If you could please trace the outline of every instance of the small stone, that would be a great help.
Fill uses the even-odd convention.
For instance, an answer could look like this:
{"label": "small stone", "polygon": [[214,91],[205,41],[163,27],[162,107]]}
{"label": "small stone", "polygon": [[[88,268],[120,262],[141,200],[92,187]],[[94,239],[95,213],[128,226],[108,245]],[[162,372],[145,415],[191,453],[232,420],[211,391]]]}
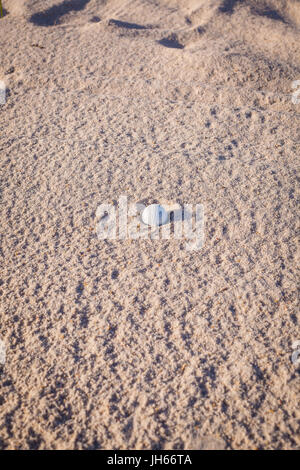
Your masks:
{"label": "small stone", "polygon": [[91,22],[97,23],[101,21],[100,17],[96,16],[94,16],[90,19],[90,23]]}
{"label": "small stone", "polygon": [[7,70],[6,69],[5,75],[11,74],[14,73],[15,69],[13,66],[11,67]]}

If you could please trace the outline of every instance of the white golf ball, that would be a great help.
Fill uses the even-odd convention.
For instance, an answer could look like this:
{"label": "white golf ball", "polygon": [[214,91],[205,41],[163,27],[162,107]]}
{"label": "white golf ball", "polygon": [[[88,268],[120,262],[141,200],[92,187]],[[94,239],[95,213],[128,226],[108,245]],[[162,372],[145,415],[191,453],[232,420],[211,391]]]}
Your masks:
{"label": "white golf ball", "polygon": [[145,208],[142,214],[142,220],[145,224],[153,226],[158,226],[164,224],[168,221],[168,214],[167,212],[161,205],[157,204],[152,204]]}

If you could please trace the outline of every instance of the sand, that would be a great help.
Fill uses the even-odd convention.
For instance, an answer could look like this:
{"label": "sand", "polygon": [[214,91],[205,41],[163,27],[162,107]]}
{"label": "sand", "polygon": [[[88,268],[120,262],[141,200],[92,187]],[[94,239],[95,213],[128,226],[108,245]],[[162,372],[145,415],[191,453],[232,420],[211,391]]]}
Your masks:
{"label": "sand", "polygon": [[[291,84],[300,78],[300,2],[296,0],[81,0],[60,2],[56,0],[2,0],[6,15],[0,19],[0,79],[6,85],[6,102],[0,106],[1,194],[1,311],[0,338],[6,349],[6,360],[0,371],[0,448],[13,449],[299,449],[299,367],[291,361],[293,342],[300,340],[297,265],[299,258],[297,209],[300,105]],[[185,240],[99,240],[96,233],[96,209],[103,202],[117,205],[120,195],[127,195],[130,202],[157,202],[202,204],[205,211],[205,244],[200,251],[187,251]]]}

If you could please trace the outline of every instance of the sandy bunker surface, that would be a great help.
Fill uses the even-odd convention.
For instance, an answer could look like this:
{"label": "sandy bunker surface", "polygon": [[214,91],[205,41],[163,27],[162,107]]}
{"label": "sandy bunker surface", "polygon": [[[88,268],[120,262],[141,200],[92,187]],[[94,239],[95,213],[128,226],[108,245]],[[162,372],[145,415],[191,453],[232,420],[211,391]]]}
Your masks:
{"label": "sandy bunker surface", "polygon": [[[293,341],[300,340],[297,265],[299,258],[297,234],[297,169],[299,154],[299,110],[291,84],[300,78],[300,2],[296,0],[79,0],[60,2],[56,0],[2,0],[5,15],[0,21],[0,78],[6,87],[6,103],[0,106],[1,194],[1,309],[0,338],[6,346],[6,361],[0,372],[0,447],[4,449],[191,449],[210,448],[243,449],[299,449],[299,369],[291,360]],[[185,240],[98,240],[95,230],[97,205],[106,202],[117,205],[120,194],[131,201],[203,204],[205,211],[205,244],[200,251],[187,251]]]}

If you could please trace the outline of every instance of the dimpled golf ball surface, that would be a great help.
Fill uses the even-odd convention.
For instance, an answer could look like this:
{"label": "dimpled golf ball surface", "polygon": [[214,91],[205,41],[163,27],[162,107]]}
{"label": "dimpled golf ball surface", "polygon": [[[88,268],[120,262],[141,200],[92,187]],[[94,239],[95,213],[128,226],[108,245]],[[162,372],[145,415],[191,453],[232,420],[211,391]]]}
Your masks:
{"label": "dimpled golf ball surface", "polygon": [[142,220],[145,224],[153,226],[158,226],[166,223],[168,219],[168,215],[166,211],[163,207],[158,204],[152,204],[145,208],[142,214]]}

